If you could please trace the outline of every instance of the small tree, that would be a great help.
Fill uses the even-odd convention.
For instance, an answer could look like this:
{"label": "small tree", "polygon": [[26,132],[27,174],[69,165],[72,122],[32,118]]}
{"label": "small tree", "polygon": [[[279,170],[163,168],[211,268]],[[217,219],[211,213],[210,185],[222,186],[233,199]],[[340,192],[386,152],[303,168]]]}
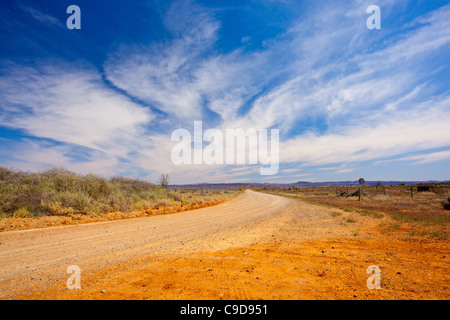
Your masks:
{"label": "small tree", "polygon": [[376,185],[376,191],[378,191],[379,187],[381,184],[381,182],[376,182],[375,187]]}
{"label": "small tree", "polygon": [[168,174],[162,174],[160,180],[160,185],[167,189],[167,188],[169,184],[169,178]]}

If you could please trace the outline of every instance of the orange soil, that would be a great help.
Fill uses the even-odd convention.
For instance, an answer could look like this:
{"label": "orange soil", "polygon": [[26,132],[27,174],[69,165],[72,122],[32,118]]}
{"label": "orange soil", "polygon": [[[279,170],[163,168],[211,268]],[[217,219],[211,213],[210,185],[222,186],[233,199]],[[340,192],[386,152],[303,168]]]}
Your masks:
{"label": "orange soil", "polygon": [[[304,241],[278,234],[269,242],[259,243],[246,247],[213,252],[208,252],[171,256],[148,256],[90,274],[82,274],[82,290],[70,290],[61,285],[39,292],[19,296],[15,299],[150,299],[154,300],[169,299],[225,299],[324,299],[412,299],[416,300],[441,299],[447,300],[450,296],[450,253],[448,241],[422,236],[409,237],[412,226],[405,225],[395,229],[380,225],[380,219],[369,219],[351,236],[333,236],[312,241]],[[367,289],[366,280],[370,276],[366,271],[370,265],[377,265],[381,270],[381,289]],[[358,224],[346,224],[345,228],[352,228]]]}
{"label": "orange soil", "polygon": [[228,200],[217,200],[206,202],[200,201],[200,202],[169,206],[157,206],[157,207],[144,210],[138,210],[126,213],[120,212],[112,212],[95,215],[87,214],[74,214],[63,216],[47,216],[28,218],[22,218],[12,217],[0,219],[0,232],[5,231],[24,230],[54,226],[72,225],[96,222],[116,220],[132,218],[136,218],[154,215],[159,215],[170,214],[217,205]]}

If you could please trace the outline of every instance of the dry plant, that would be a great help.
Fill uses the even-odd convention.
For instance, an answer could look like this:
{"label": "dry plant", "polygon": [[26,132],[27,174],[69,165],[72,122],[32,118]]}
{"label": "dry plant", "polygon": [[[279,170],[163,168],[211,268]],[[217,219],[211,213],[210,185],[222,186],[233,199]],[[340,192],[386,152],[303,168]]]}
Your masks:
{"label": "dry plant", "polygon": [[427,226],[448,226],[450,222],[450,212],[444,209],[444,203],[448,196],[450,188],[450,184],[432,184],[428,191],[422,192],[417,192],[417,188],[414,189],[413,197],[411,197],[411,186],[384,186],[378,185],[365,187],[363,197],[361,202],[358,201],[359,187],[355,186],[333,187],[295,188],[263,190],[268,192],[302,199],[307,202],[335,207],[345,211],[350,211],[357,212],[363,215],[369,215],[375,217],[381,217],[385,214],[387,214],[397,221],[411,223],[419,223]]}
{"label": "dry plant", "polygon": [[168,176],[165,174],[167,185],[156,185],[143,180],[124,177],[113,177],[108,179],[94,174],[79,175],[62,168],[53,168],[40,173],[31,173],[11,170],[0,166],[0,218],[16,217],[20,218],[50,216],[65,216],[79,214],[88,214],[95,215],[116,212],[128,212],[155,208],[159,206],[171,206],[228,199],[239,191],[210,191],[200,192],[190,191],[182,192],[168,189]]}

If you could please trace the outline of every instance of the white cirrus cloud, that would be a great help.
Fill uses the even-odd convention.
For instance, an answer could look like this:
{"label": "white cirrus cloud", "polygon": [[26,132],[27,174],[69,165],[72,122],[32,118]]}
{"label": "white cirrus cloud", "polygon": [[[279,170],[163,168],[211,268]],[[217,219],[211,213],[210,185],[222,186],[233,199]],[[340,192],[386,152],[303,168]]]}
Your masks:
{"label": "white cirrus cloud", "polygon": [[[46,64],[36,67],[25,67],[14,65],[3,66],[3,73],[0,77],[0,98],[2,102],[3,111],[0,117],[0,125],[24,130],[30,135],[102,150],[114,150],[121,154],[125,153],[119,149],[126,150],[125,146],[131,141],[144,133],[143,126],[148,124],[154,117],[148,109],[134,103],[127,98],[104,85],[98,72],[94,69],[81,69],[69,64]],[[120,149],[116,144],[121,144]]]}
{"label": "white cirrus cloud", "polygon": [[288,162],[304,162],[310,165],[323,165],[327,164],[356,162],[379,159],[414,151],[424,151],[435,148],[441,148],[450,145],[450,137],[448,133],[448,123],[450,119],[450,111],[447,107],[450,103],[450,97],[440,101],[429,101],[420,105],[412,106],[411,110],[406,110],[390,115],[390,119],[384,118],[372,125],[365,123],[356,124],[350,127],[344,127],[334,132],[318,135],[311,133],[289,139],[280,144],[280,160]]}
{"label": "white cirrus cloud", "polygon": [[[254,167],[238,167],[214,165],[175,165],[171,161],[170,131],[181,127],[190,130],[194,120],[204,120],[205,128],[214,126],[220,130],[240,128],[247,129],[280,129],[280,161],[304,170],[296,177],[308,177],[307,166],[326,166],[323,170],[342,174],[357,170],[356,163],[371,160],[380,162],[393,157],[419,164],[449,159],[447,152],[434,152],[429,150],[450,147],[448,125],[450,118],[448,90],[438,76],[450,65],[437,66],[432,63],[448,53],[450,41],[450,5],[444,6],[416,19],[394,31],[384,27],[378,32],[370,32],[365,25],[367,2],[357,0],[338,3],[321,2],[300,19],[294,21],[286,31],[271,39],[266,39],[261,48],[249,50],[250,45],[245,43],[229,52],[215,50],[222,26],[214,12],[191,1],[176,1],[170,4],[161,19],[165,27],[163,41],[142,44],[123,43],[103,61],[103,74],[94,67],[57,62],[25,66],[3,63],[0,75],[1,126],[24,130],[29,135],[66,143],[64,147],[28,141],[23,143],[40,162],[46,150],[51,150],[54,164],[71,163],[72,144],[98,151],[90,153],[84,168],[99,168],[87,162],[99,162],[111,172],[127,163],[128,169],[148,172],[149,179],[156,180],[159,173],[166,172],[183,182],[241,181],[245,175],[256,177],[258,170]],[[392,14],[401,4],[379,0],[385,16]],[[24,10],[35,19],[50,24],[58,22],[29,8]],[[280,174],[301,171],[288,166]],[[148,106],[163,111],[156,118]],[[158,130],[151,128],[157,119]],[[26,161],[19,152],[17,158]],[[426,154],[408,156],[420,152]]]}

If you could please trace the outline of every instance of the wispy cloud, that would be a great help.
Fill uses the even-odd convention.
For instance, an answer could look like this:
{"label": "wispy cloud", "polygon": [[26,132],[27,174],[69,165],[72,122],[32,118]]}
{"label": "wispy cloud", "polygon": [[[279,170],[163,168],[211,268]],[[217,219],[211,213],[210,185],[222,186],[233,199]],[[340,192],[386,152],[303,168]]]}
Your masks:
{"label": "wispy cloud", "polygon": [[441,151],[439,152],[434,152],[417,155],[413,156],[403,157],[395,159],[377,161],[375,164],[380,164],[392,162],[398,162],[403,161],[412,162],[415,164],[423,164],[441,161],[448,160],[450,159],[450,151]]}
{"label": "wispy cloud", "polygon": [[19,8],[32,17],[36,20],[40,22],[49,26],[56,27],[65,28],[65,26],[61,21],[54,17],[48,14],[42,12],[30,6],[26,6],[21,4],[19,4]]}
{"label": "wispy cloud", "polygon": [[3,74],[0,78],[0,96],[6,109],[0,117],[0,122],[3,126],[7,126],[24,129],[31,135],[48,138],[93,148],[97,148],[120,141],[127,141],[138,138],[143,133],[141,129],[143,124],[148,124],[153,117],[150,111],[133,103],[122,95],[114,92],[102,84],[100,75],[93,69],[80,69],[69,64],[56,65],[51,63],[37,68],[28,67],[10,66],[5,67]]}
{"label": "wispy cloud", "polygon": [[[117,168],[120,164],[117,158],[113,155],[93,149],[83,149],[75,145],[57,143],[46,140],[40,140],[25,138],[19,141],[15,141],[13,145],[2,151],[2,156],[11,160],[6,164],[10,164],[15,168],[20,167],[21,170],[34,171],[40,171],[52,167],[64,167],[75,172],[83,174],[95,173],[100,175],[111,176],[118,174]],[[84,156],[80,160],[80,152],[82,151]]]}
{"label": "wispy cloud", "polygon": [[[163,171],[176,176],[172,182],[235,181],[260,179],[256,166],[241,167],[210,165],[176,166],[171,161],[170,131],[180,127],[191,129],[194,120],[204,120],[204,127],[253,129],[280,128],[280,159],[282,163],[279,176],[267,179],[309,178],[314,179],[308,169],[317,172],[343,175],[358,171],[358,163],[369,161],[383,161],[393,158],[418,164],[425,164],[448,159],[448,152],[429,151],[449,147],[450,93],[445,82],[450,65],[444,56],[448,56],[450,40],[450,4],[413,19],[403,26],[384,26],[377,32],[369,31],[365,25],[367,2],[358,0],[335,3],[320,1],[317,6],[307,5],[301,19],[293,19],[285,30],[253,47],[258,38],[246,32],[236,35],[238,45],[229,51],[218,48],[225,26],[215,11],[191,1],[179,1],[165,5],[161,18],[165,36],[144,43],[124,42],[111,47],[100,67],[57,61],[40,61],[28,66],[3,62],[0,78],[1,126],[23,130],[29,135],[62,143],[63,147],[56,144],[29,140],[22,141],[31,154],[45,162],[42,154],[51,149],[54,164],[67,164],[92,169],[105,167],[107,172],[114,172],[114,167],[147,174],[146,178],[155,179]],[[22,10],[39,22],[55,27],[62,25],[57,19],[33,8],[22,6]],[[392,17],[399,7],[410,5],[380,0],[383,14]],[[94,151],[86,161],[74,161],[72,154],[76,145]],[[25,161],[21,153],[17,153],[17,160]],[[289,1],[279,5],[293,6]]]}
{"label": "wispy cloud", "polygon": [[354,169],[340,169],[342,170],[338,170],[335,172],[340,173],[346,173],[354,171]]}
{"label": "wispy cloud", "polygon": [[165,25],[172,35],[172,39],[165,43],[152,44],[144,47],[138,46],[123,46],[117,51],[111,54],[105,65],[106,76],[113,84],[139,99],[148,103],[174,117],[200,119],[202,110],[202,97],[197,86],[192,80],[199,68],[200,57],[214,43],[217,38],[216,32],[219,25],[206,10],[188,1],[177,1],[171,5],[164,18]]}
{"label": "wispy cloud", "polygon": [[447,124],[450,119],[450,112],[446,106],[450,103],[450,97],[442,101],[425,103],[421,107],[417,106],[408,111],[400,112],[383,121],[377,122],[372,126],[364,122],[348,128],[343,128],[338,131],[320,135],[308,134],[287,140],[280,145],[280,154],[283,161],[292,162],[301,161],[311,165],[324,165],[328,164],[356,162],[379,159],[413,151],[444,147],[450,144]]}
{"label": "wispy cloud", "polygon": [[280,170],[280,172],[287,173],[297,172],[301,171],[301,169],[293,168],[291,169],[286,169]]}
{"label": "wispy cloud", "polygon": [[[11,128],[20,129],[30,136],[49,139],[67,144],[64,148],[46,144],[26,143],[30,155],[49,155],[47,162],[56,165],[62,165],[63,159],[67,160],[64,164],[73,168],[73,160],[66,156],[69,150],[75,145],[102,152],[102,157],[128,157],[128,153],[135,151],[146,142],[144,125],[148,125],[154,117],[150,110],[134,103],[122,95],[110,89],[102,83],[100,74],[94,69],[87,67],[83,69],[73,64],[53,62],[37,67],[26,67],[8,64],[3,66],[0,78],[0,98],[3,110],[0,116],[0,125]],[[31,161],[37,161],[43,157],[27,157]],[[90,161],[97,164],[102,162],[99,158],[95,158]],[[60,151],[60,156],[49,156]],[[18,153],[17,160],[23,160]],[[39,146],[42,150],[38,151]]]}

